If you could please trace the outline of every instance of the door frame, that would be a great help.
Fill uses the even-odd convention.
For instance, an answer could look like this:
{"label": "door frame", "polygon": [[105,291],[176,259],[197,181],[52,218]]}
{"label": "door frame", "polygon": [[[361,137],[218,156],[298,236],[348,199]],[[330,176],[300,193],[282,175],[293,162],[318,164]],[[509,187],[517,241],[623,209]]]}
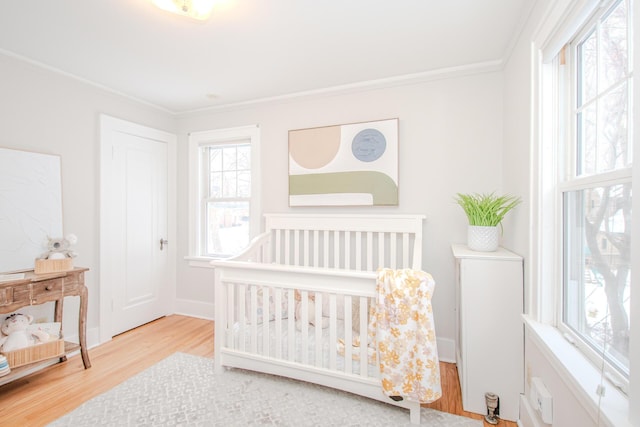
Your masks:
{"label": "door frame", "polygon": [[113,290],[107,285],[106,272],[102,267],[109,256],[109,246],[107,242],[106,220],[107,214],[105,208],[108,197],[109,169],[107,161],[112,155],[112,146],[111,137],[114,132],[124,133],[158,141],[167,144],[167,203],[168,263],[167,267],[168,281],[168,294],[167,315],[175,312],[176,285],[177,222],[176,218],[177,196],[177,136],[168,132],[151,128],[100,113],[99,121],[100,147],[100,163],[99,242],[100,251],[99,258],[99,305],[100,309],[99,338],[100,344],[109,341],[113,338]]}

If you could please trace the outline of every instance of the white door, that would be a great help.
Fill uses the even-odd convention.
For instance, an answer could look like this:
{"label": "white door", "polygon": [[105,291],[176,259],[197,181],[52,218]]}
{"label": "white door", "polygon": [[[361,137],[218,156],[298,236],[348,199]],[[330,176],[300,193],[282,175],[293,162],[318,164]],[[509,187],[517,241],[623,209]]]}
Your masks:
{"label": "white door", "polygon": [[176,243],[169,239],[168,212],[168,154],[172,135],[108,117],[102,117],[101,162],[101,260],[100,264],[101,308],[101,329],[106,335],[103,340],[163,316],[169,314],[172,291],[170,268],[172,253],[169,249]]}

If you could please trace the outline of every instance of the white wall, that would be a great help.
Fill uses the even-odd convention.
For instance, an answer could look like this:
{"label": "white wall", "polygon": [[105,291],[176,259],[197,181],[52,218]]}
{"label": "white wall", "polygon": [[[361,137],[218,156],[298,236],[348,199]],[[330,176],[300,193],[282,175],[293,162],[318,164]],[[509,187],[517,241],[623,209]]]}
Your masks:
{"label": "white wall", "polygon": [[[99,114],[103,113],[174,133],[174,118],[163,112],[60,74],[39,67],[18,59],[0,54],[0,147],[61,155],[64,233],[75,233],[78,237],[76,265],[91,268],[85,278],[89,290],[88,321],[89,344],[96,344],[97,335],[93,338],[92,332],[97,330],[99,318],[98,284],[99,212]],[[77,334],[77,299],[69,298],[65,302],[65,335],[71,337]]]}
{"label": "white wall", "polygon": [[[435,320],[439,343],[444,343],[439,352],[453,361],[454,319],[454,265],[450,249],[450,243],[466,241],[466,218],[453,199],[456,192],[481,192],[500,191],[502,156],[502,74],[498,72],[486,72],[462,77],[445,76],[433,81],[354,93],[318,96],[191,115],[179,119],[179,146],[178,220],[179,226],[178,299],[188,300],[181,306],[187,307],[189,301],[212,301],[213,272],[188,266],[187,261],[179,259],[187,255],[187,132],[256,124],[261,128],[262,212],[357,212],[420,213],[426,215],[423,267],[433,275],[437,283],[434,299]],[[341,208],[288,208],[288,130],[381,119],[399,118],[399,207]]]}

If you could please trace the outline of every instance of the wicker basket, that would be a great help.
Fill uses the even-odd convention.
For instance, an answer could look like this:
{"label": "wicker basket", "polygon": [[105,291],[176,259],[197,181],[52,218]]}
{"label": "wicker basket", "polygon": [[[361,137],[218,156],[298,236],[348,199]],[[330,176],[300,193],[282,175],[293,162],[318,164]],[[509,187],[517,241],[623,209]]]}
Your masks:
{"label": "wicker basket", "polygon": [[8,361],[10,368],[16,368],[28,364],[55,357],[62,356],[65,354],[65,344],[63,339],[59,339],[57,340],[35,345],[28,347],[3,353]]}
{"label": "wicker basket", "polygon": [[35,259],[35,274],[42,274],[69,271],[73,269],[73,258],[65,258],[63,259]]}

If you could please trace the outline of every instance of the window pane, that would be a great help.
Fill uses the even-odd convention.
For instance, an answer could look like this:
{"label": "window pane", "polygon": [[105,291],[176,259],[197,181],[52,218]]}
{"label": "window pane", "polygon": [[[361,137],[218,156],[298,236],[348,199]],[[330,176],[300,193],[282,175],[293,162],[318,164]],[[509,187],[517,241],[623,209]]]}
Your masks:
{"label": "window pane", "polygon": [[598,119],[597,166],[597,172],[604,172],[629,166],[630,162],[629,147],[627,143],[628,135],[628,122],[627,117],[628,93],[627,84],[618,87],[604,96],[599,104]]}
{"label": "window pane", "polygon": [[595,32],[592,32],[585,41],[578,45],[577,49],[578,61],[578,68],[577,72],[578,76],[580,90],[578,93],[578,101],[577,106],[579,107],[595,97],[597,93],[597,41]]}
{"label": "window pane", "polygon": [[223,172],[223,198],[235,198],[237,195],[237,179],[236,181],[237,173],[234,171],[230,172]]}
{"label": "window pane", "polygon": [[207,147],[204,149],[209,151],[209,162],[211,171],[222,171],[222,153],[220,148],[212,147]]}
{"label": "window pane", "polygon": [[600,79],[601,92],[614,85],[626,77],[628,65],[627,42],[627,18],[626,1],[620,1],[611,12],[604,20],[601,27],[601,44],[602,48],[601,61],[602,71],[599,73]]}
{"label": "window pane", "polygon": [[632,191],[630,183],[564,193],[564,251],[563,322],[599,353],[605,352],[607,360],[622,373],[628,376],[629,368],[628,352],[629,346],[629,321],[631,214]]}
{"label": "window pane", "polygon": [[246,171],[238,172],[237,177],[237,196],[243,198],[247,198],[251,196],[251,177],[250,172]]}
{"label": "window pane", "polygon": [[238,170],[250,170],[251,161],[250,150],[250,145],[239,145],[237,148],[237,166]]}
{"label": "window pane", "polygon": [[227,171],[231,170],[235,170],[237,166],[236,147],[234,146],[223,148],[223,169]]}
{"label": "window pane", "polygon": [[213,197],[217,198],[222,196],[222,172],[210,172],[209,189],[209,197]]}
{"label": "window pane", "polygon": [[228,256],[237,253],[248,245],[249,241],[249,201],[242,201],[240,202],[211,202],[207,203],[206,211],[207,221],[207,229],[206,255]]}
{"label": "window pane", "polygon": [[596,127],[597,113],[596,104],[591,104],[578,114],[577,135],[577,175],[587,174],[591,174],[595,173],[597,164],[597,127]]}

